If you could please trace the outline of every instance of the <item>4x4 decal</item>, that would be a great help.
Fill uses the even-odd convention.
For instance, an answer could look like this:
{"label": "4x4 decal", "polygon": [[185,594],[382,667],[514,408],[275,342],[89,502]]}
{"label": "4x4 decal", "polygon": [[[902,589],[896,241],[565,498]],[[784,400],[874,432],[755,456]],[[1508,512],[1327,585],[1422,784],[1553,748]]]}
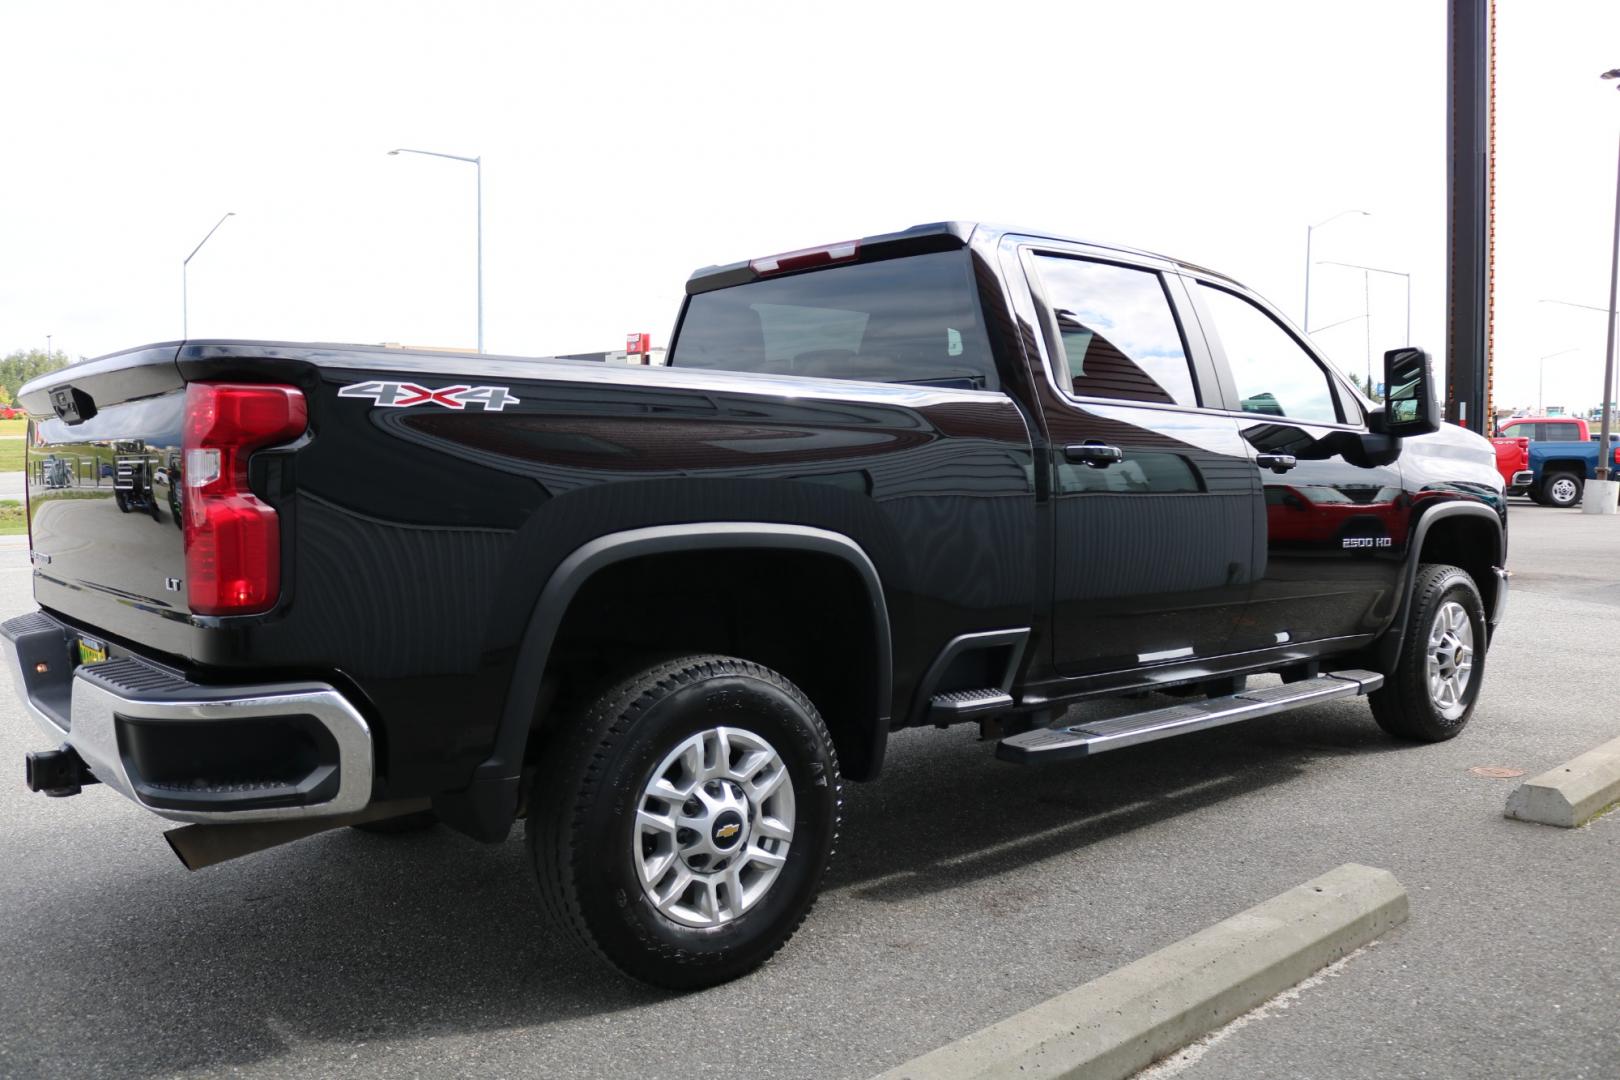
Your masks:
{"label": "4x4 decal", "polygon": [[348,385],[339,390],[339,397],[370,398],[379,407],[398,408],[432,404],[459,411],[472,404],[480,405],[484,411],[502,411],[506,405],[520,403],[505,386],[475,386],[459,385],[434,389],[407,382],[375,381]]}

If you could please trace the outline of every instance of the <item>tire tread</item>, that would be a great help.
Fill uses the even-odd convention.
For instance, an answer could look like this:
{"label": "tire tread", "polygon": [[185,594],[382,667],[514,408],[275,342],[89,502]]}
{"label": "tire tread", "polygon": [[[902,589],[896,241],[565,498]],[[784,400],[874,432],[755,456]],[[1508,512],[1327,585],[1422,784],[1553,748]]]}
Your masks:
{"label": "tire tread", "polygon": [[[534,789],[548,796],[544,803],[532,806],[525,826],[537,876],[542,909],[549,922],[566,927],[570,941],[577,949],[613,967],[621,966],[604,951],[589,927],[578,889],[582,861],[588,851],[578,827],[593,804],[602,783],[605,763],[612,749],[631,733],[638,719],[666,697],[701,680],[723,676],[745,676],[769,683],[797,700],[825,746],[830,759],[834,809],[828,865],[836,852],[842,813],[842,781],[831,736],[821,716],[801,689],[778,673],[753,662],[719,654],[698,654],[669,659],[627,677],[593,700],[576,720],[556,735]],[[760,961],[770,958],[793,937],[814,905],[814,895],[793,924]],[[678,966],[690,963],[695,956],[677,948],[662,948],[662,958]],[[644,973],[626,972],[644,979]]]}
{"label": "tire tread", "polygon": [[1368,697],[1375,720],[1387,733],[1401,738],[1427,742],[1443,741],[1457,735],[1469,721],[1485,674],[1486,638],[1480,634],[1477,639],[1472,700],[1460,719],[1448,722],[1436,718],[1430,705],[1426,676],[1426,651],[1429,615],[1447,593],[1461,585],[1466,589],[1465,604],[1483,625],[1483,603],[1471,577],[1463,569],[1445,563],[1420,564],[1410,594],[1406,629],[1400,651],[1383,687]]}

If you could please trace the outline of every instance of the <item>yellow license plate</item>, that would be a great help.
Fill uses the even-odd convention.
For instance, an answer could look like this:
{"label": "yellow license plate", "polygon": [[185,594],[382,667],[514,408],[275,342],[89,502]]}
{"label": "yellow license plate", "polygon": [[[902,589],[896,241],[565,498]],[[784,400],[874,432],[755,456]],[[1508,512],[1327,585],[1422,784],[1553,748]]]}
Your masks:
{"label": "yellow license plate", "polygon": [[107,660],[107,650],[105,644],[86,638],[80,638],[78,644],[80,662],[84,664],[91,664]]}

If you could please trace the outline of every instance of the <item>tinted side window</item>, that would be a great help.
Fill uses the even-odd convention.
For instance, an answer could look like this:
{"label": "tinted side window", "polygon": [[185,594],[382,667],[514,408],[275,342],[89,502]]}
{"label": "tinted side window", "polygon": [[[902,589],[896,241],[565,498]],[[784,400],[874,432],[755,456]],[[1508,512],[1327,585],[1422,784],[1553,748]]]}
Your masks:
{"label": "tinted side window", "polygon": [[981,320],[967,253],[959,250],[842,266],[756,281],[690,297],[669,362],[673,366],[981,389],[998,389],[995,366]]}
{"label": "tinted side window", "polygon": [[1512,438],[1534,438],[1529,425],[1521,424],[1509,424],[1501,428],[1499,437]]}
{"label": "tinted side window", "polygon": [[1152,271],[1053,255],[1037,255],[1034,260],[1043,290],[1057,320],[1069,385],[1074,395],[1193,406],[1199,404],[1183,340],[1160,276]]}
{"label": "tinted side window", "polygon": [[1232,293],[1200,282],[1200,293],[1212,318],[1240,398],[1242,411],[1320,422],[1336,423],[1340,421],[1328,375],[1285,329],[1260,308]]}

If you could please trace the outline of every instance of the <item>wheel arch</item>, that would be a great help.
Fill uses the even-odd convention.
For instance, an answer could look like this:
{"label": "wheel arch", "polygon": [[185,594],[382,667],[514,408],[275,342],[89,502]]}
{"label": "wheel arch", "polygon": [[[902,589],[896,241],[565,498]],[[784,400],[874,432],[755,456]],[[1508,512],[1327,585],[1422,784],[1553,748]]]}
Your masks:
{"label": "wheel arch", "polygon": [[782,551],[836,560],[858,581],[873,652],[873,698],[870,711],[862,710],[861,729],[869,741],[865,759],[851,775],[874,774],[880,766],[890,724],[893,670],[891,629],[883,584],[874,564],[860,544],[843,533],[804,525],[743,521],[664,525],[612,532],[582,544],[560,562],[540,592],[518,647],[512,678],[490,756],[477,769],[468,792],[435,800],[442,816],[470,834],[494,840],[505,836],[518,810],[520,783],[532,725],[542,700],[544,678],[560,633],[580,593],[594,577],[619,565],[658,556],[735,551]]}
{"label": "wheel arch", "polygon": [[1486,504],[1470,501],[1454,501],[1431,508],[1415,523],[1407,559],[1400,578],[1402,593],[1392,622],[1377,647],[1377,658],[1383,669],[1394,663],[1404,639],[1413,591],[1419,568],[1424,563],[1443,562],[1458,566],[1470,575],[1481,595],[1488,618],[1499,608],[1500,592],[1505,586],[1496,573],[1505,561],[1505,534],[1502,518]]}

